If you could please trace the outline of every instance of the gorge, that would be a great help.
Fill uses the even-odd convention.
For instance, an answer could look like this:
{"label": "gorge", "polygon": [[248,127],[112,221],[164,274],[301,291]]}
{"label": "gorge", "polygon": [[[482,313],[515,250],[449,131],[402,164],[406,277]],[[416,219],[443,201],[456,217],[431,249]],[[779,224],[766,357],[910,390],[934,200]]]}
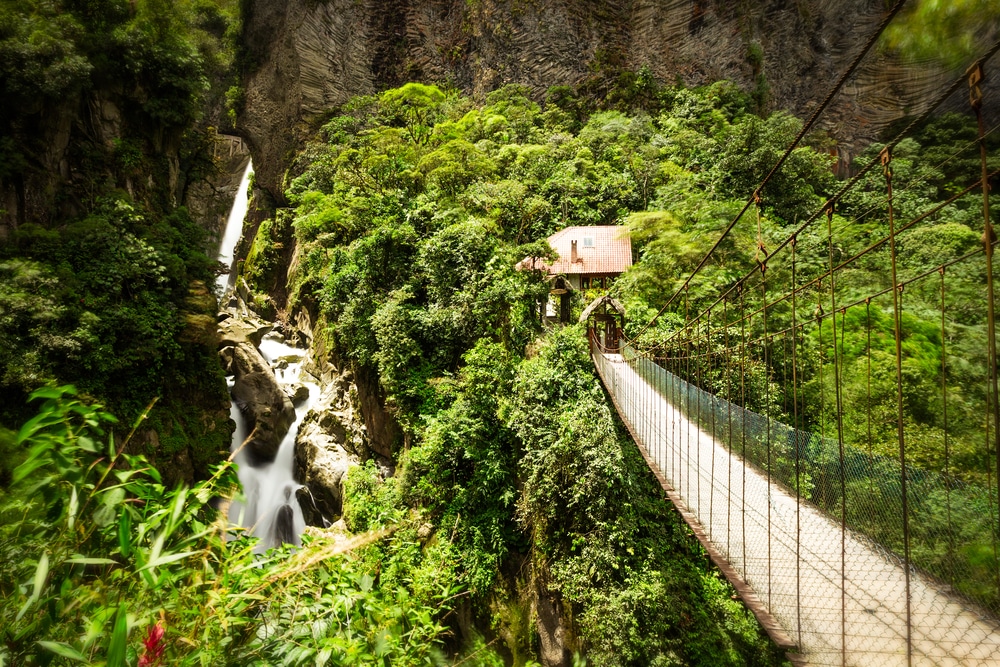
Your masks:
{"label": "gorge", "polygon": [[[627,311],[626,332],[668,341],[685,318],[681,311],[656,315],[713,244],[892,5],[879,0],[659,1],[535,0],[200,0],[164,2],[0,0],[0,204],[0,664],[389,664],[535,667],[790,664],[699,545],[650,472],[594,372],[582,326],[553,326],[536,315],[552,289],[545,274],[514,269],[524,257],[552,257],[544,239],[569,225],[615,225],[631,238],[637,262],[608,289]],[[756,202],[758,214],[735,228],[690,296],[693,310],[727,288],[877,154],[886,138],[922,110],[956,66],[905,51],[886,36]],[[929,470],[942,467],[930,444],[946,433],[955,456],[945,471],[971,485],[996,472],[977,458],[984,356],[970,341],[980,326],[979,273],[953,273],[948,319],[937,319],[937,292],[908,290],[907,415],[920,435],[910,447]],[[982,233],[978,193],[964,195],[977,138],[964,88],[895,148],[899,221],[955,199],[907,242],[913,270],[972,251]],[[874,368],[872,385],[847,372],[849,408],[875,404],[877,445],[891,455],[891,317],[874,308],[864,329],[841,334],[846,350],[798,375],[803,429],[833,423],[825,403],[834,362]],[[856,251],[881,231],[885,184],[878,168],[832,214],[830,236],[802,235],[794,270],[768,273],[771,288]],[[771,381],[787,370],[772,356],[739,386],[711,363],[699,383],[762,413],[790,411]],[[999,12],[989,2],[956,0],[957,17],[975,17],[972,45],[995,38]],[[966,584],[986,597],[992,556],[985,547],[970,556]],[[946,338],[955,385],[942,426],[938,381]],[[851,285],[882,285],[888,259],[881,257],[851,274]],[[587,288],[570,295],[575,315],[604,292]],[[999,133],[983,141],[995,172]],[[988,128],[1000,108],[987,84]],[[912,22],[933,2],[913,0]],[[822,346],[822,327],[800,345]]]}

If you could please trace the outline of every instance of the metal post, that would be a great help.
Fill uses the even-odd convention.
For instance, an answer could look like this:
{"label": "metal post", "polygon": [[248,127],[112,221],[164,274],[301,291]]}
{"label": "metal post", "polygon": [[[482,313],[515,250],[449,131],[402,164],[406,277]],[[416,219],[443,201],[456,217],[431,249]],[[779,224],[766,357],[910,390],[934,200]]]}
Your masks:
{"label": "metal post", "polygon": [[907,666],[912,665],[912,636],[909,529],[907,479],[902,388],[901,307],[901,290],[897,275],[897,252],[895,234],[891,159],[891,152],[887,146],[881,153],[881,157],[888,195],[888,216],[890,231],[891,271],[893,290],[895,354],[896,358],[897,394],[897,431],[901,474],[902,514],[904,546],[904,569],[906,592],[906,624]]}
{"label": "metal post", "polygon": [[[998,392],[998,366],[995,324],[995,300],[993,258],[993,247],[997,239],[991,223],[989,211],[989,189],[984,121],[982,112],[983,98],[981,87],[984,75],[981,61],[972,66],[967,73],[970,89],[970,103],[976,113],[978,126],[978,139],[981,162],[981,184],[984,226],[983,238],[986,260],[987,288],[987,325],[988,347],[989,387],[987,395],[993,429],[993,439],[992,446],[996,458],[998,486],[1000,486],[1000,392]],[[996,536],[993,540],[994,560],[998,562]],[[990,467],[989,457],[990,441],[987,435],[987,467]],[[998,590],[1000,590],[1000,566],[996,572]],[[1000,506],[997,507],[996,519],[1000,522]],[[1000,504],[1000,487],[996,498]],[[987,428],[989,433],[989,422]]]}

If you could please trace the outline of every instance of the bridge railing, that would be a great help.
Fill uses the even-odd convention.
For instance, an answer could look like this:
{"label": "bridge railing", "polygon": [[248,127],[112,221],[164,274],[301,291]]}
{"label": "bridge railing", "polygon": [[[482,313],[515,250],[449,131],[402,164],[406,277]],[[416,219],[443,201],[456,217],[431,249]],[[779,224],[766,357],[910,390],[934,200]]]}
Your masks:
{"label": "bridge railing", "polygon": [[1000,642],[992,611],[996,597],[989,575],[992,534],[989,489],[915,469],[908,471],[911,582],[899,551],[903,527],[899,462],[848,446],[842,455],[839,441],[791,426],[703,390],[626,346],[616,353],[606,352],[592,339],[592,352],[599,374],[650,463],[683,502],[695,522],[771,614],[798,644],[810,664],[908,664],[943,664],[989,664]]}
{"label": "bridge railing", "polygon": [[[847,442],[841,457],[837,439],[793,427],[702,390],[626,347],[622,354],[659,394],[733,453],[794,495],[818,508],[834,521],[840,521],[842,509],[846,509],[846,526],[886,549],[887,557],[902,560],[902,477],[899,459],[876,455]],[[994,496],[987,487],[907,465],[909,526],[911,545],[911,564],[965,597],[967,603],[981,606],[992,615],[1000,614],[1000,594],[989,567],[977,567],[977,557],[992,556],[993,544],[1000,539],[991,517]]]}

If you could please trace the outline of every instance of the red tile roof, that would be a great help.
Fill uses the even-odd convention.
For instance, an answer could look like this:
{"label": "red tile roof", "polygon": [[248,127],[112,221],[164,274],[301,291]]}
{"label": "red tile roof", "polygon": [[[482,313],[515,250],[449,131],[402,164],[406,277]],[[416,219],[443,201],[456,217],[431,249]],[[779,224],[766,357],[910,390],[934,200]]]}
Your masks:
{"label": "red tile roof", "polygon": [[[517,264],[517,269],[544,268],[551,274],[619,274],[632,265],[632,257],[631,244],[626,227],[614,225],[608,226],[578,226],[568,227],[548,237],[548,242],[558,255],[558,259],[550,266],[542,262],[533,263],[532,259],[526,258]],[[573,240],[577,241],[577,262],[571,262]],[[584,246],[584,238],[593,238],[593,246]]]}

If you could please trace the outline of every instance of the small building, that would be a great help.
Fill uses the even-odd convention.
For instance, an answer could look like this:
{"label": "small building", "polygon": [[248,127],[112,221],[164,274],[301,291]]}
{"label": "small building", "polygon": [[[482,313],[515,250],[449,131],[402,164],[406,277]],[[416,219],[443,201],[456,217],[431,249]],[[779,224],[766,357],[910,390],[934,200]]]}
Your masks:
{"label": "small building", "polygon": [[[560,297],[559,320],[569,322],[569,299],[572,291],[590,289],[607,289],[615,278],[632,265],[632,248],[626,227],[615,225],[605,226],[576,226],[568,227],[548,237],[547,241],[559,257],[550,265],[535,258],[525,258],[516,265],[518,270],[543,269],[548,273],[553,286],[552,294]],[[556,309],[550,300],[546,307],[546,316],[555,318]]]}
{"label": "small building", "polygon": [[558,255],[558,259],[550,266],[546,267],[549,275],[565,275],[574,289],[607,288],[612,280],[632,265],[632,249],[626,226],[611,225],[607,226],[578,226],[568,227],[548,237],[548,242]]}

